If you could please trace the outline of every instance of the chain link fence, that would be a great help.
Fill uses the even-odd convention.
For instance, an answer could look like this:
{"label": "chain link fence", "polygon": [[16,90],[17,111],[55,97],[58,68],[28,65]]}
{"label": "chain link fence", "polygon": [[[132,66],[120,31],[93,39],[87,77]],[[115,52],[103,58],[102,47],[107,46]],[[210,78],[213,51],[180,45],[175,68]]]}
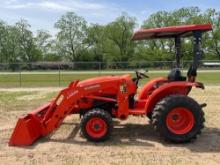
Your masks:
{"label": "chain link fence", "polygon": [[99,71],[106,70],[130,70],[144,68],[165,69],[172,67],[175,63],[171,61],[152,61],[150,62],[46,62],[26,63],[0,63],[0,71],[10,71],[14,72],[19,71],[54,71],[58,70],[71,71],[82,71],[101,70]]}
{"label": "chain link fence", "polygon": [[[129,73],[133,74],[135,70],[145,69],[151,72],[158,72],[158,76],[167,74],[168,70],[175,67],[175,61],[141,61],[137,62],[131,61],[133,62],[47,62],[25,63],[0,63],[0,87],[55,87],[66,86],[70,82],[76,79],[80,79],[81,80],[92,77],[104,75],[117,75]],[[211,70],[220,70],[220,61],[202,61],[200,64],[200,69]],[[181,70],[187,70],[192,61],[183,61],[181,64]]]}

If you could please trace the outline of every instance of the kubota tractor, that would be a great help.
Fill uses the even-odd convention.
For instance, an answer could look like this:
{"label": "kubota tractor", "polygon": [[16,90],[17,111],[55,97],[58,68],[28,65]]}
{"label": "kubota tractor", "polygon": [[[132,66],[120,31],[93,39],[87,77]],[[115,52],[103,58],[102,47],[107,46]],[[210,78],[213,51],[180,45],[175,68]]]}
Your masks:
{"label": "kubota tractor", "polygon": [[[148,76],[141,72],[136,71],[136,77],[131,78],[131,75],[115,76],[109,76],[94,78],[82,81],[77,80],[72,82],[67,88],[63,89],[55,99],[38,108],[19,119],[8,144],[17,146],[26,145],[30,145],[39,138],[47,135],[53,132],[60,126],[67,115],[74,114],[80,114],[81,118],[81,131],[83,136],[90,141],[98,142],[103,141],[109,138],[113,129],[113,124],[112,119],[115,118],[122,120],[126,120],[131,115],[147,115],[149,118],[153,127],[161,136],[170,141],[175,142],[187,142],[196,137],[200,133],[204,126],[204,113],[202,109],[205,105],[197,103],[194,99],[187,97],[193,87],[204,89],[204,84],[196,82],[197,70],[201,56],[201,41],[202,33],[212,29],[212,25],[208,24],[196,25],[179,26],[140,30],[135,33],[132,39],[137,40],[163,38],[172,38],[175,40],[176,58],[176,68],[171,70],[168,76],[154,79],[144,85],[136,97],[139,79],[148,78]],[[181,39],[190,36],[194,38],[193,60],[186,77],[182,76],[180,69],[181,43]]]}

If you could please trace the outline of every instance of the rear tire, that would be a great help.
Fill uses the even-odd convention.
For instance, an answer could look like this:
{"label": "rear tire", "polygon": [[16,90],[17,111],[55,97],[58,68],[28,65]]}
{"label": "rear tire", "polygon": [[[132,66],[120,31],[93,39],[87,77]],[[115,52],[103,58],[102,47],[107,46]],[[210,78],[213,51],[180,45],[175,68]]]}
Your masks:
{"label": "rear tire", "polygon": [[151,122],[155,130],[163,137],[167,140],[178,143],[188,142],[191,140],[196,138],[198,134],[200,134],[202,129],[204,128],[204,122],[205,122],[203,110],[197,102],[191,98],[183,95],[172,95],[163,99],[159,102],[156,105],[153,111],[152,116]]}
{"label": "rear tire", "polygon": [[88,140],[94,142],[99,142],[107,140],[110,136],[113,128],[113,124],[111,115],[108,112],[101,109],[95,109],[88,111],[84,116],[81,121],[81,132],[84,137]]}

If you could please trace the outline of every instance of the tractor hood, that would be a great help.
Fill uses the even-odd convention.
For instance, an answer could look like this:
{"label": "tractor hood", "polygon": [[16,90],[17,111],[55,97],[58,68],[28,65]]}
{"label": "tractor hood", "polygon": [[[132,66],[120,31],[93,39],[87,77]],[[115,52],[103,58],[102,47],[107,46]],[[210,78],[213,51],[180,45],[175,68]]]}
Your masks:
{"label": "tractor hood", "polygon": [[83,87],[89,86],[97,84],[101,84],[109,82],[113,82],[113,84],[112,84],[113,86],[116,82],[120,82],[124,80],[124,81],[129,80],[131,80],[131,76],[129,75],[123,75],[121,76],[103,76],[95,78],[91,78],[83,81],[80,81],[78,84],[78,86]]}

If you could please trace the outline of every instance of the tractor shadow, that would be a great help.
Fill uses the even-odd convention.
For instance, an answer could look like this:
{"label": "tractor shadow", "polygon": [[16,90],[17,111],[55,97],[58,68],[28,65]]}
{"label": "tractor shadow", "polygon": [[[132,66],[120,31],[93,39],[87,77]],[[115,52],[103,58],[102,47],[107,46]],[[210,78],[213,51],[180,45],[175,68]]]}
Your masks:
{"label": "tractor shadow", "polygon": [[[114,147],[133,146],[148,147],[151,149],[157,147],[154,145],[162,145],[163,147],[167,147],[184,148],[189,150],[193,152],[220,152],[220,128],[205,128],[202,134],[197,139],[190,142],[191,143],[176,144],[165,141],[154,131],[151,125],[129,124],[120,124],[116,122],[113,130],[111,138],[108,141],[100,143],[94,143],[86,141],[80,134],[80,127],[78,123],[69,123],[71,126],[74,125],[74,127],[66,139],[58,139],[51,137],[44,138],[41,142],[38,141],[37,143],[48,142],[75,144],[89,146],[94,146],[98,147],[109,146]],[[66,124],[68,123],[63,123]]]}
{"label": "tractor shadow", "polygon": [[[136,125],[130,124],[122,125],[118,123],[120,122],[115,121],[114,124],[114,128],[110,139],[104,142],[97,143],[89,142],[85,139],[82,136],[80,130],[80,125],[77,123],[64,123],[65,126],[65,124],[70,125],[74,125],[74,127],[67,137],[68,138],[62,139],[53,138],[53,136],[46,138],[48,139],[44,142],[49,141],[63,143],[76,144],[90,146],[116,146],[132,146],[130,145],[138,146],[153,147],[155,146],[146,140],[150,138],[144,138],[146,132],[143,131],[143,127],[140,125]],[[146,126],[144,126],[145,128],[146,130]],[[134,131],[131,130],[136,130]]]}

